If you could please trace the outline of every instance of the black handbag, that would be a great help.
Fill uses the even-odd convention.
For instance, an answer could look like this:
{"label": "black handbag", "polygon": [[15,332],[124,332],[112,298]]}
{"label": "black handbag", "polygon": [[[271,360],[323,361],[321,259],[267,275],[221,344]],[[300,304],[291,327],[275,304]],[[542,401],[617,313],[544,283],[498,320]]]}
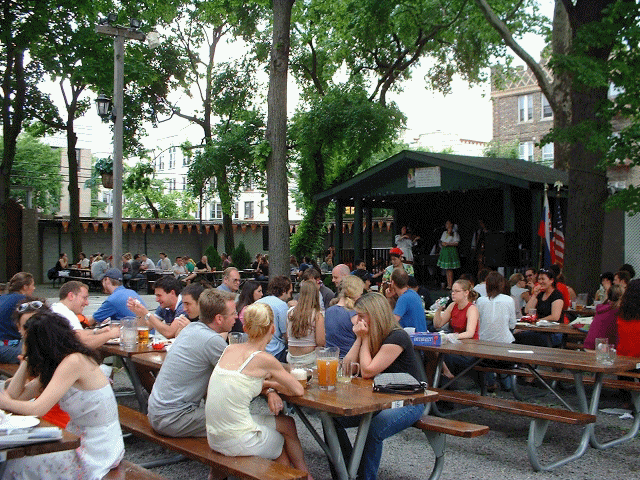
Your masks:
{"label": "black handbag", "polygon": [[374,376],[374,382],[373,391],[381,393],[411,394],[423,392],[427,389],[428,386],[426,382],[420,382],[409,373],[382,373]]}

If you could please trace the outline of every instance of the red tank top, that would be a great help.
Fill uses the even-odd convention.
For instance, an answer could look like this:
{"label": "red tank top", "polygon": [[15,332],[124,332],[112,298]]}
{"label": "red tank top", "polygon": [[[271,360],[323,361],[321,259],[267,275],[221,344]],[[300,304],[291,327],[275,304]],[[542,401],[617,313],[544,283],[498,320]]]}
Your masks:
{"label": "red tank top", "polygon": [[[454,333],[462,333],[466,331],[467,327],[467,311],[472,304],[470,301],[465,308],[459,309],[457,304],[454,304],[451,314],[450,325]],[[476,330],[473,338],[478,340],[478,329],[476,325]]]}

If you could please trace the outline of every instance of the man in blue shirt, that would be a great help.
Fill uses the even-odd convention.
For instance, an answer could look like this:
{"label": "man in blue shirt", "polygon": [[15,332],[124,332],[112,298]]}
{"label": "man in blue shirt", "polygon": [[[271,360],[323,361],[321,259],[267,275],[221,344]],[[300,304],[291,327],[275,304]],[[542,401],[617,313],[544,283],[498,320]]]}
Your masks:
{"label": "man in blue shirt", "polygon": [[264,303],[270,306],[273,312],[274,316],[275,331],[270,341],[265,348],[266,352],[270,353],[281,362],[286,362],[287,346],[284,337],[287,331],[287,317],[288,307],[287,302],[291,299],[292,289],[292,285],[290,279],[285,276],[276,276],[270,280],[267,290],[267,296],[261,298],[255,303]]}
{"label": "man in blue shirt", "polygon": [[107,298],[93,315],[93,320],[98,323],[103,321],[108,318],[116,321],[128,316],[135,316],[134,312],[127,308],[127,302],[129,298],[137,299],[143,306],[144,303],[139,295],[134,291],[123,286],[123,274],[119,269],[111,268],[106,273],[101,281],[104,291],[110,295]]}
{"label": "man in blue shirt", "polygon": [[417,332],[427,332],[425,309],[420,296],[408,286],[409,276],[403,268],[395,268],[391,276],[391,285],[398,297],[395,307],[393,311],[395,319],[399,322],[402,327],[414,327]]}
{"label": "man in blue shirt", "polygon": [[182,300],[180,295],[182,288],[181,282],[177,279],[170,275],[165,275],[154,283],[156,300],[159,305],[154,313],[150,312],[142,303],[132,298],[127,301],[127,307],[139,317],[143,317],[148,326],[167,338],[174,338],[180,330],[190,323],[189,319],[184,315],[185,312],[182,305]]}

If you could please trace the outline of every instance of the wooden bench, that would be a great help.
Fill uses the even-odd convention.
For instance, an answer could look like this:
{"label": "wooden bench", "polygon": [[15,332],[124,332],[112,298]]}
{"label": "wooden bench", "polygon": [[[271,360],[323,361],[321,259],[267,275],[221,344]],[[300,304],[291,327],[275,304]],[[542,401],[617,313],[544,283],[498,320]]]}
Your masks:
{"label": "wooden bench", "polygon": [[102,285],[100,280],[97,280],[90,277],[72,276],[67,276],[63,277],[64,284],[69,281],[77,281],[83,283],[87,286],[89,290],[102,291]]}
{"label": "wooden bench", "polygon": [[19,364],[0,364],[0,374],[5,376],[9,378],[14,376],[17,370],[18,370]]}
{"label": "wooden bench", "polygon": [[122,460],[117,468],[111,470],[108,474],[104,476],[102,480],[166,480],[166,477],[159,475],[144,468],[136,464],[130,462],[126,460]]}
{"label": "wooden bench", "polygon": [[440,478],[444,465],[444,455],[446,444],[446,436],[451,435],[466,438],[471,438],[484,435],[489,432],[489,427],[455,420],[427,415],[425,415],[412,426],[424,432],[427,439],[435,454],[435,461],[433,470],[429,478],[434,479]]}
{"label": "wooden bench", "polygon": [[128,280],[128,288],[136,291],[137,292],[140,288],[140,286],[145,284],[144,283],[146,282],[146,278],[142,277],[135,277],[137,278],[132,278]]}
{"label": "wooden bench", "polygon": [[142,413],[119,404],[119,416],[122,429],[133,434],[192,459],[210,466],[218,473],[243,479],[266,480],[302,480],[307,478],[307,473],[265,458],[248,456],[244,457],[230,457],[214,452],[209,446],[206,438],[197,438],[193,437],[181,438],[168,437],[160,435],[153,430],[146,416]]}

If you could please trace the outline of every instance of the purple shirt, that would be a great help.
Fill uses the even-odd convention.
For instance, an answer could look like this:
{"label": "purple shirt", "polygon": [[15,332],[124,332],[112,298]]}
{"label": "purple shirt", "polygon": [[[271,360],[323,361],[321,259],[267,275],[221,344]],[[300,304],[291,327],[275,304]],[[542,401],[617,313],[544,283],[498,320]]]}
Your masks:
{"label": "purple shirt", "polygon": [[596,314],[593,319],[586,338],[583,344],[584,348],[592,350],[595,349],[595,338],[609,338],[609,344],[618,345],[618,339],[617,322],[618,308],[613,307],[609,304],[601,304],[596,306]]}

